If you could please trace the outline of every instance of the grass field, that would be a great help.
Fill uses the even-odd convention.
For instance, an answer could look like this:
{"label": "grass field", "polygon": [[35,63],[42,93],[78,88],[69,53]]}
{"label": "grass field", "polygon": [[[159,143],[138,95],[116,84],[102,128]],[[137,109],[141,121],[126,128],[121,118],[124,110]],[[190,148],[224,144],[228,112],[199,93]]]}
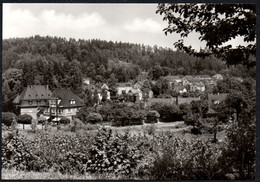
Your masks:
{"label": "grass field", "polygon": [[29,171],[31,172],[25,171],[20,171],[13,169],[2,169],[2,175],[1,179],[6,180],[107,180],[105,179],[118,180],[123,179],[123,177],[108,175],[110,174],[97,175],[84,174],[86,175],[79,174],[71,175],[66,174],[62,174],[59,172],[51,172],[53,171],[47,172],[37,172]]}

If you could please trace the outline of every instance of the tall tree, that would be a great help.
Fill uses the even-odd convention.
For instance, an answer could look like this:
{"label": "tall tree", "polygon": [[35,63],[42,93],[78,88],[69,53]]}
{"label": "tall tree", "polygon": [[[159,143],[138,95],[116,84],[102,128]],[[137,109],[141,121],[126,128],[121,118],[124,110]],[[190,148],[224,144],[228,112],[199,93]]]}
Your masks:
{"label": "tall tree", "polygon": [[[202,51],[198,52],[191,47],[184,45],[183,39],[178,40],[175,44],[176,47],[190,54],[202,57],[211,55],[215,55],[226,61],[228,65],[235,65],[241,63],[248,66],[253,66],[256,64],[256,60],[249,62],[249,55],[256,55],[256,4],[159,4],[156,13],[159,13],[164,16],[163,20],[168,21],[168,27],[164,29],[165,34],[172,33],[178,33],[183,38],[187,36],[194,31],[200,34],[199,41],[206,41],[206,47],[207,51]],[[241,36],[248,45],[247,46],[239,45],[235,48],[230,44],[222,46],[233,38]]]}

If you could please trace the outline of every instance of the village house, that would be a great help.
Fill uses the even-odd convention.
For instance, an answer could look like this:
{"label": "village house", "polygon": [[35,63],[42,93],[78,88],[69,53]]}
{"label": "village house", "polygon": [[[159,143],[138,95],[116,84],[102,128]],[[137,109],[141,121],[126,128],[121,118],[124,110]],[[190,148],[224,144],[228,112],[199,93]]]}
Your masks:
{"label": "village house", "polygon": [[173,88],[175,84],[176,85],[179,85],[182,81],[182,79],[178,76],[173,76],[169,75],[169,76],[164,77],[168,80],[170,88]]}
{"label": "village house", "polygon": [[28,85],[23,91],[23,92],[14,99],[13,103],[19,108],[19,112],[21,115],[26,114],[30,115],[34,118],[32,119],[37,119],[38,107],[47,108],[49,107],[49,100],[52,95],[52,93],[49,88],[48,85]]}
{"label": "village house", "polygon": [[193,76],[189,75],[186,75],[188,76],[184,76],[182,79],[182,83],[184,87],[185,86],[193,84],[200,81],[199,80],[199,79]]}
{"label": "village house", "polygon": [[205,84],[201,82],[196,82],[190,85],[190,92],[194,92],[198,91],[205,92]]}
{"label": "village house", "polygon": [[182,94],[187,92],[187,91],[186,87],[185,87],[181,85],[177,85],[173,87],[175,88],[173,90],[178,93]]}
{"label": "village house", "polygon": [[28,85],[22,93],[16,97],[13,101],[17,106],[21,115],[26,114],[31,115],[33,119],[37,119],[37,115],[39,111],[39,108],[44,108],[43,116],[47,119],[53,116],[57,120],[64,116],[70,119],[75,116],[78,109],[83,106],[83,101],[74,94],[70,90],[64,89],[58,89],[52,93],[47,85]]}
{"label": "village house", "polygon": [[123,93],[127,94],[129,91],[133,89],[132,84],[128,83],[118,83],[116,84],[117,88],[117,95],[119,95],[119,96],[123,94]]}
{"label": "village house", "polygon": [[78,110],[82,107],[84,103],[83,100],[76,96],[71,90],[67,89],[58,89],[54,91],[52,95],[49,99],[49,107],[45,109],[44,115],[47,119],[49,115],[50,116],[56,117],[55,118],[54,120],[60,120],[61,117],[65,117],[71,119],[75,116]]}
{"label": "village house", "polygon": [[197,75],[196,78],[202,81],[204,81],[209,80],[207,81],[211,80],[211,77],[209,75]]}

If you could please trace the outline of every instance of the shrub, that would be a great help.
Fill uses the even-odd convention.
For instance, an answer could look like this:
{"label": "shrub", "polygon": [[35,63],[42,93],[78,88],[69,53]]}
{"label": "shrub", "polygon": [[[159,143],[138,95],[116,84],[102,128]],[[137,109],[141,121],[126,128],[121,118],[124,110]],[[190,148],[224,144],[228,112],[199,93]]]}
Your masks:
{"label": "shrub", "polygon": [[60,117],[62,118],[58,121],[62,124],[70,124],[70,119],[66,117]]}
{"label": "shrub", "polygon": [[98,113],[90,113],[87,118],[87,123],[90,123],[95,124],[103,121],[103,120],[102,116]]}
{"label": "shrub", "polygon": [[146,114],[145,110],[141,109],[139,105],[135,105],[119,104],[115,104],[112,108],[108,118],[112,123],[113,126],[123,126],[130,125],[143,124],[143,119],[145,118]]}
{"label": "shrub", "polygon": [[151,109],[155,110],[160,114],[160,118],[162,121],[169,122],[174,121],[178,121],[182,120],[182,114],[179,109],[179,108],[176,104],[172,103],[168,103],[158,102],[157,103],[153,103],[151,106]]}
{"label": "shrub", "polygon": [[154,123],[158,122],[158,117],[159,119],[160,115],[157,111],[153,110],[152,110],[148,112],[146,118],[145,123]]}
{"label": "shrub", "polygon": [[19,115],[18,118],[18,123],[19,123],[23,124],[23,130],[24,128],[24,124],[30,124],[31,124],[32,120],[33,119],[31,115],[25,114],[21,115]]}
{"label": "shrub", "polygon": [[17,117],[14,113],[8,112],[2,112],[2,123],[7,126],[11,126],[11,125],[16,123],[17,121]]}
{"label": "shrub", "polygon": [[138,163],[142,158],[140,151],[136,147],[132,147],[128,144],[132,142],[129,139],[131,138],[128,132],[124,132],[126,133],[122,135],[116,133],[113,135],[111,129],[102,128],[102,129],[98,131],[96,136],[94,138],[93,144],[89,151],[90,156],[85,168],[87,172],[88,171],[94,173],[98,172],[99,173],[113,173],[117,175],[129,175],[133,174],[136,167]]}

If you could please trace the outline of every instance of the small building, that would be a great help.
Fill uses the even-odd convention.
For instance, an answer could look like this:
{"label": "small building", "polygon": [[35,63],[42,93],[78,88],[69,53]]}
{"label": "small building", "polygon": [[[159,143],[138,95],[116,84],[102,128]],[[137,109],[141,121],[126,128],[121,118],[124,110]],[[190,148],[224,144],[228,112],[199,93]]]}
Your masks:
{"label": "small building", "polygon": [[187,90],[184,86],[180,85],[176,85],[176,87],[175,85],[173,90],[178,93],[183,94],[181,93],[186,93],[187,91]]}
{"label": "small building", "polygon": [[107,84],[103,84],[101,87],[102,90],[109,90],[109,86],[108,88]]}
{"label": "small building", "polygon": [[132,88],[133,90],[132,84],[128,83],[117,83],[116,87],[117,85],[117,95],[127,94]]}
{"label": "small building", "polygon": [[215,80],[223,80],[223,76],[220,74],[216,74],[212,76],[212,79]]}
{"label": "small building", "polygon": [[205,92],[205,84],[201,82],[197,82],[190,85],[190,92],[194,92],[198,91]]}
{"label": "small building", "polygon": [[185,75],[182,79],[183,86],[190,85],[196,82],[199,82],[200,80],[194,76],[188,75],[186,77]]}
{"label": "small building", "polygon": [[72,119],[76,114],[79,109],[80,108],[84,105],[84,101],[74,94],[73,93],[71,90],[62,88],[64,89],[58,89],[54,91],[50,99],[49,100],[49,108],[46,109],[44,113],[45,117],[52,116],[56,118],[54,120],[58,121],[62,117],[66,117],[70,119]]}
{"label": "small building", "polygon": [[211,80],[211,77],[208,75],[197,75],[196,78],[203,81],[207,80]]}
{"label": "small building", "polygon": [[32,116],[33,119],[37,119],[38,107],[47,108],[49,107],[49,100],[52,95],[52,93],[49,88],[48,85],[28,85],[23,91],[22,93],[15,98],[13,102],[19,109],[19,114],[24,115],[22,114],[27,114]]}
{"label": "small building", "polygon": [[181,83],[182,81],[182,79],[178,76],[173,76],[170,75],[165,77],[168,81],[171,89],[172,88],[175,86],[173,85],[177,85]]}

